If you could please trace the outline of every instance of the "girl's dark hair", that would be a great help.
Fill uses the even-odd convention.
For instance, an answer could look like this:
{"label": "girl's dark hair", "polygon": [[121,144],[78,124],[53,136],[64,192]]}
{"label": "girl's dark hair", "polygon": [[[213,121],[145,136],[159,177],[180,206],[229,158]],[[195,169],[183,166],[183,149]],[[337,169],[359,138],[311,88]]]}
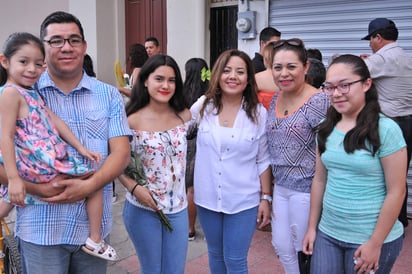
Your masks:
{"label": "girl's dark hair", "polygon": [[87,75],[92,77],[96,77],[96,73],[95,73],[93,65],[93,61],[90,55],[88,54],[87,53],[84,57],[83,66],[83,68]]}
{"label": "girl's dark hair", "polygon": [[205,60],[200,58],[191,58],[186,62],[185,67],[185,72],[186,76],[184,84],[184,94],[189,107],[200,97],[205,94],[208,87],[209,81],[207,78],[202,80],[201,76],[202,72],[202,69],[208,70],[208,66]]}
{"label": "girl's dark hair", "polygon": [[227,50],[220,54],[214,65],[212,70],[208,89],[206,93],[206,99],[200,111],[200,115],[203,116],[205,109],[209,102],[211,102],[216,110],[216,116],[220,113],[222,109],[222,91],[219,82],[221,76],[230,58],[236,56],[241,58],[245,62],[247,71],[247,85],[243,93],[243,98],[244,98],[242,107],[245,111],[249,119],[255,123],[257,123],[257,105],[258,107],[257,86],[254,74],[254,67],[250,58],[245,52],[235,49]]}
{"label": "girl's dark hair", "polygon": [[136,84],[132,87],[130,100],[126,107],[126,112],[127,116],[132,114],[149,104],[150,100],[150,96],[147,87],[145,87],[145,82],[154,71],[161,66],[166,66],[170,67],[174,70],[175,74],[175,91],[173,96],[169,101],[169,105],[175,112],[178,117],[180,117],[178,114],[186,108],[186,105],[183,93],[183,83],[180,71],[178,66],[175,60],[170,56],[161,54],[157,54],[148,59],[147,61],[140,70]]}
{"label": "girl's dark hair", "polygon": [[132,70],[135,68],[141,68],[144,64],[148,58],[148,56],[145,47],[141,44],[132,44],[129,50],[129,57],[128,61],[130,62],[130,69]]}
{"label": "girl's dark hair", "polygon": [[[45,53],[43,44],[39,38],[29,33],[25,32],[17,32],[10,35],[5,42],[3,48],[2,52],[5,57],[9,60],[22,46],[30,44],[37,46],[40,50],[44,59]],[[7,81],[8,76],[5,68],[0,65],[0,86],[4,85]]]}
{"label": "girl's dark hair", "polygon": [[[358,115],[357,118],[355,127],[346,133],[344,140],[344,148],[347,153],[352,153],[356,150],[363,149],[370,151],[374,156],[381,145],[379,135],[379,121],[380,107],[378,101],[378,94],[375,86],[372,84],[369,90],[365,94],[365,105]],[[331,106],[328,110],[326,118],[317,128],[318,134],[317,138],[319,151],[321,155],[325,150],[326,141],[328,137],[337,123],[343,116],[339,113]],[[350,54],[346,54],[338,57],[330,64],[329,68],[336,64],[346,64],[352,69],[352,73],[358,75],[363,82],[370,78],[370,73],[366,64],[360,57]]]}

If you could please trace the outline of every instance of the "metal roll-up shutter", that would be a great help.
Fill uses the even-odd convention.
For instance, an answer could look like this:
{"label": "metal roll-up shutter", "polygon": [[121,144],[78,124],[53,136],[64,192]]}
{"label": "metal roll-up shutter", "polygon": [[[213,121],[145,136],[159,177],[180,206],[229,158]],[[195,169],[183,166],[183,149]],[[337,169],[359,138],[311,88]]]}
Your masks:
{"label": "metal roll-up shutter", "polygon": [[360,39],[368,33],[368,25],[371,20],[378,17],[385,17],[394,20],[399,30],[399,37],[398,41],[403,48],[412,56],[412,1],[408,0],[378,1],[356,1],[350,0],[346,1],[326,0],[298,0],[294,1],[286,0],[271,0],[269,4],[269,25],[278,29],[282,34],[282,38],[286,39],[296,37],[303,39],[307,48],[317,48],[322,52],[324,64],[327,66],[329,58],[335,54],[349,53],[358,55],[362,53],[370,53],[369,42]]}
{"label": "metal roll-up shutter", "polygon": [[412,164],[411,164],[408,171],[408,175],[407,179],[408,183],[408,206],[407,208],[408,218],[412,218]]}
{"label": "metal roll-up shutter", "polygon": [[[412,0],[394,0],[390,1],[386,0],[377,1],[363,0],[340,0],[298,0],[294,1],[286,0],[270,0],[269,5],[269,25],[281,31],[283,40],[295,37],[303,39],[307,48],[317,48],[322,52],[323,58],[323,63],[327,66],[330,58],[335,54],[340,54],[349,53],[358,55],[362,53],[371,53],[368,41],[360,40],[368,33],[368,24],[372,19],[380,17],[385,17],[395,21],[399,31],[398,43],[412,56]],[[412,164],[408,173],[408,185],[409,189],[408,202],[408,214],[412,219]]]}

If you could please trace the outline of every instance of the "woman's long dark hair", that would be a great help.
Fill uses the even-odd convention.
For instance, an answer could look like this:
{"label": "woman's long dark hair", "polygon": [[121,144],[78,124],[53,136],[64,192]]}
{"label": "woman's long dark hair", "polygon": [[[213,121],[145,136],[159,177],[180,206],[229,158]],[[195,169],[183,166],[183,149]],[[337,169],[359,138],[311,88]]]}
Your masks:
{"label": "woman's long dark hair", "polygon": [[149,77],[149,75],[155,71],[158,67],[162,66],[166,66],[170,67],[174,70],[175,74],[175,93],[169,101],[169,105],[175,112],[178,117],[180,116],[177,114],[184,110],[186,107],[185,99],[183,95],[183,83],[180,71],[178,66],[175,60],[170,56],[161,54],[157,54],[148,59],[145,63],[141,69],[138,76],[137,82],[132,88],[130,100],[126,107],[126,112],[127,116],[132,114],[149,104],[150,100],[150,96],[147,87],[145,87],[145,82]]}
{"label": "woman's long dark hair", "polygon": [[[363,149],[371,151],[372,155],[375,155],[381,144],[379,134],[379,121],[380,107],[378,101],[378,94],[375,86],[372,84],[369,90],[365,94],[365,105],[358,115],[357,118],[355,127],[346,133],[344,140],[344,148],[347,153],[352,153],[356,150]],[[320,154],[324,153],[327,138],[331,133],[336,124],[342,119],[342,114],[338,113],[332,105],[328,110],[326,118],[317,128],[318,136],[317,135],[318,146]],[[354,55],[346,54],[335,58],[329,67],[331,67],[336,64],[346,64],[352,68],[352,72],[365,81],[370,77],[370,73],[366,64],[360,57]]]}
{"label": "woman's long dark hair", "polygon": [[202,69],[209,70],[208,66],[205,60],[200,58],[191,58],[186,62],[185,66],[185,70],[186,76],[184,84],[184,94],[187,99],[188,107],[189,107],[200,97],[205,94],[209,83],[209,79],[203,79],[203,81],[201,77]]}
{"label": "woman's long dark hair", "polygon": [[141,44],[132,44],[129,50],[129,54],[128,61],[130,62],[130,66],[131,72],[132,72],[134,68],[141,68],[147,60],[149,58],[146,51],[144,46]]}
{"label": "woman's long dark hair", "polygon": [[254,72],[254,68],[252,62],[250,58],[245,52],[235,49],[231,49],[223,52],[218,58],[212,70],[208,89],[206,93],[206,99],[200,111],[202,117],[208,103],[212,102],[214,107],[216,110],[216,115],[219,114],[222,108],[222,92],[219,83],[220,78],[230,58],[234,56],[240,57],[244,61],[246,65],[247,73],[248,77],[247,82],[247,86],[243,92],[243,96],[244,100],[242,107],[245,111],[249,119],[255,123],[257,123],[257,108],[258,104],[257,89],[257,85],[255,79]]}

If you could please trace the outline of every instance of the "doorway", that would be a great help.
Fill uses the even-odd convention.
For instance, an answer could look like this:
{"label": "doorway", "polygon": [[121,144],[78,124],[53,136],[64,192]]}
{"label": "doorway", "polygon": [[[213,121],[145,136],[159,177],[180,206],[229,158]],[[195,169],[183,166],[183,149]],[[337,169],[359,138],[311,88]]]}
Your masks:
{"label": "doorway", "polygon": [[236,25],[238,10],[238,6],[225,6],[223,7],[211,8],[210,15],[210,67],[213,67],[214,64],[219,55],[224,51],[230,49],[236,49],[238,46],[238,36],[237,32]]}
{"label": "doorway", "polygon": [[[126,48],[126,58],[129,53],[129,49],[132,44],[139,43],[144,45],[145,38],[152,36],[156,37],[159,41],[162,53],[167,53],[167,25],[166,0],[125,0],[125,14]],[[126,69],[128,73],[130,73],[130,69],[128,66]]]}

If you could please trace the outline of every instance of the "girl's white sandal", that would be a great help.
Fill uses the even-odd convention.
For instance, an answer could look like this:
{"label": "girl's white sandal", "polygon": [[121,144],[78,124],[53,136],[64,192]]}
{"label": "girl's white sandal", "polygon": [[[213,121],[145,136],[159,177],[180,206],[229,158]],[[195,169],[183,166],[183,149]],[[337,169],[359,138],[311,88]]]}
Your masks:
{"label": "girl's white sandal", "polygon": [[[118,259],[117,254],[114,248],[111,246],[107,244],[103,240],[99,243],[94,242],[91,238],[87,238],[86,243],[86,245],[82,246],[82,250],[87,253],[93,256],[95,256],[104,259],[104,260],[115,261]],[[89,249],[89,247],[94,249],[93,250]]]}

